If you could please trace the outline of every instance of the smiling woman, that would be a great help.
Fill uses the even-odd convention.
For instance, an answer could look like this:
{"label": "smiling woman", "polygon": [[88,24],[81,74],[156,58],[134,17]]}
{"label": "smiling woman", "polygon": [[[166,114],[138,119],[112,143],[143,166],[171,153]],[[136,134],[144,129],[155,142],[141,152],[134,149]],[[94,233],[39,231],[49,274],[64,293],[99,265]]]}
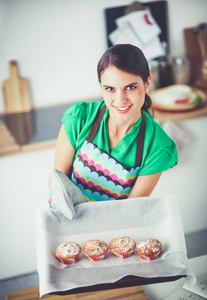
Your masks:
{"label": "smiling woman", "polygon": [[[142,51],[138,48],[134,46],[129,44],[123,45],[116,45],[108,49],[103,55],[99,61],[97,68],[99,82],[104,81],[102,76],[108,67],[113,66],[129,75],[137,75],[134,83],[133,82],[126,87],[128,90],[133,89],[138,85],[137,80],[137,76],[138,76],[141,81],[141,85],[144,83],[147,93],[151,79],[148,63]],[[145,93],[144,104],[141,108],[147,112],[151,105],[151,100],[149,96]],[[112,73],[110,77],[113,77]]]}
{"label": "smiling woman", "polygon": [[147,61],[141,50],[134,46],[126,44],[120,44],[107,49],[98,63],[98,76],[104,100],[97,102],[80,102],[67,109],[62,119],[62,124],[57,143],[54,168],[68,175],[71,180],[81,191],[87,201],[95,201],[121,199],[136,197],[149,196],[156,185],[162,172],[174,166],[177,162],[177,152],[175,143],[170,139],[164,131],[151,117],[148,111],[151,105],[151,99],[147,94],[151,79]]}
{"label": "smiling woman", "polygon": [[101,78],[101,82],[102,92],[105,103],[109,110],[109,132],[115,129],[114,126],[116,127],[117,136],[119,136],[119,132],[122,132],[122,135],[128,133],[131,129],[141,117],[141,109],[143,106],[145,99],[145,95],[148,89],[150,82],[151,77],[150,74],[146,83],[144,83],[141,77],[133,74],[127,73],[121,70],[114,66],[108,66],[102,73]]}

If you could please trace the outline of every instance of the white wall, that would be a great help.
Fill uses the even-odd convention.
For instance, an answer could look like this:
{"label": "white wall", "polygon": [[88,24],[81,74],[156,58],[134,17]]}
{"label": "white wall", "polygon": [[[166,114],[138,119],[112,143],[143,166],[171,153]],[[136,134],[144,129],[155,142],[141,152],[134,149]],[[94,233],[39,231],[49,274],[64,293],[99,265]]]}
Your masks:
{"label": "white wall", "polygon": [[[96,74],[96,66],[100,57],[107,47],[105,22],[104,15],[104,8],[131,4],[134,1],[118,0],[106,0],[102,1],[92,0],[29,0],[0,0],[0,83],[9,77],[8,66],[8,62],[13,59],[18,60],[20,75],[29,80],[30,86],[32,105],[36,108],[63,103],[89,99],[101,96]],[[171,47],[173,55],[184,54],[183,28],[195,26],[206,20],[207,0],[168,0],[169,8],[169,22]],[[1,90],[0,95],[0,113],[4,112],[3,96]]]}
{"label": "white wall", "polygon": [[36,242],[35,219],[35,211],[38,206],[46,205],[49,197],[49,178],[53,163],[54,158],[55,148],[38,151],[25,153],[0,158],[0,231],[0,239],[1,243],[0,252],[0,280],[2,279],[36,271]]}

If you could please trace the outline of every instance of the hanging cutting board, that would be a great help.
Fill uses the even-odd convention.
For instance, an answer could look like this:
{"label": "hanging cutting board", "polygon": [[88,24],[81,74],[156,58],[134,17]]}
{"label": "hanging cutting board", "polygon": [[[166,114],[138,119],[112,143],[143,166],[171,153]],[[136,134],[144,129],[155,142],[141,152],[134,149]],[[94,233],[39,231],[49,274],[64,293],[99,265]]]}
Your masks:
{"label": "hanging cutting board", "polygon": [[3,93],[5,108],[5,113],[11,113],[26,112],[31,110],[32,109],[31,105],[29,89],[29,85],[27,79],[26,79],[19,77],[18,70],[18,65],[16,61],[10,61],[9,64],[10,78],[2,82]]}

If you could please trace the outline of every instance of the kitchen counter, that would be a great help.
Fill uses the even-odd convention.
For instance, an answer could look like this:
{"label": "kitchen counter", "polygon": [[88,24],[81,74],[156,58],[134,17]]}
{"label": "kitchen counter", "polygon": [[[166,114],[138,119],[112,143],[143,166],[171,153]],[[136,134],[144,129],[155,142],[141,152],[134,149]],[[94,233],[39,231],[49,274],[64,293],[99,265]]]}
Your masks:
{"label": "kitchen counter", "polygon": [[[7,114],[0,115],[0,156],[4,156],[19,153],[38,150],[50,147],[55,147],[57,138],[61,125],[61,119],[65,110],[70,107],[73,103],[69,103],[62,105],[39,109],[34,109],[30,112],[11,114]],[[207,103],[201,107],[191,111],[181,112],[167,112],[154,109],[154,118],[161,124],[168,119],[169,119],[176,123],[185,120],[199,117],[207,115]]]}
{"label": "kitchen counter", "polygon": [[8,155],[18,153],[29,151],[33,151],[46,148],[55,146],[57,138],[61,125],[61,119],[65,110],[70,107],[74,103],[63,105],[33,110],[29,112],[20,113],[12,114],[5,114],[0,116],[0,156]]}

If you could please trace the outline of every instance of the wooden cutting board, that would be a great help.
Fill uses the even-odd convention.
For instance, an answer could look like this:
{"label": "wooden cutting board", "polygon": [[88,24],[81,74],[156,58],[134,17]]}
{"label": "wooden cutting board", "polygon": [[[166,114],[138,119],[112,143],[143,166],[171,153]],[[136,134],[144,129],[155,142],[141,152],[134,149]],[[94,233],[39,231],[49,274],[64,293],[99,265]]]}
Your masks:
{"label": "wooden cutting board", "polygon": [[10,78],[4,81],[3,81],[2,85],[3,93],[5,108],[5,113],[11,113],[26,112],[31,110],[32,109],[31,104],[30,97],[28,80],[23,78],[19,77],[18,70],[18,65],[16,61],[10,61],[9,64]]}

